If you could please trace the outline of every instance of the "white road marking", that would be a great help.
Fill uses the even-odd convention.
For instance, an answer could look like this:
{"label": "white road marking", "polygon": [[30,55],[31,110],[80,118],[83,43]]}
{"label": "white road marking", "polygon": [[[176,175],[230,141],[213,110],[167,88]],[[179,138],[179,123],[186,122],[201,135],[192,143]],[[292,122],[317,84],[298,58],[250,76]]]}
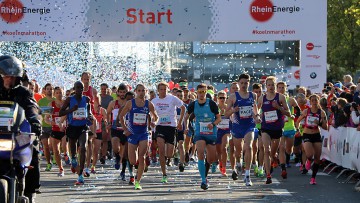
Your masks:
{"label": "white road marking", "polygon": [[282,196],[292,196],[290,192],[288,190],[284,189],[275,189],[273,188],[271,189],[275,195]]}

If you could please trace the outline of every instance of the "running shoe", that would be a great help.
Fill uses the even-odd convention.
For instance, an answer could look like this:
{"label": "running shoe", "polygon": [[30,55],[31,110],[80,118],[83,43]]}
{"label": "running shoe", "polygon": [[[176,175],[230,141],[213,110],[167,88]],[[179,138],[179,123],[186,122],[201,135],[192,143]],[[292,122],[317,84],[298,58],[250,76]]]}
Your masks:
{"label": "running shoe", "polygon": [[120,157],[118,157],[120,156],[116,157],[115,163],[114,168],[115,166],[115,170],[119,170],[120,168]]}
{"label": "running shoe", "polygon": [[125,172],[121,172],[120,175],[122,181],[126,181],[125,176]]}
{"label": "running shoe", "polygon": [[300,162],[298,163],[296,163],[296,167],[301,167],[302,165]]}
{"label": "running shoe", "polygon": [[162,178],[161,182],[163,183],[167,183],[168,181],[168,179],[166,175],[163,175]]}
{"label": "running shoe", "polygon": [[185,168],[183,163],[180,163],[179,166],[179,170],[180,172],[184,172],[184,170]]}
{"label": "running shoe", "polygon": [[174,165],[177,166],[179,165],[179,158],[174,158]]}
{"label": "running shoe", "polygon": [[76,158],[72,158],[71,163],[71,170],[73,174],[74,172],[75,174],[76,170],[78,164]]}
{"label": "running shoe", "polygon": [[55,155],[51,155],[52,164],[55,165],[56,165],[56,162]]}
{"label": "running shoe", "polygon": [[253,166],[254,170],[254,175],[257,176],[259,171],[258,167],[255,163]]}
{"label": "running shoe", "polygon": [[70,159],[68,155],[66,153],[64,156],[64,160],[66,164],[66,165],[70,165]]}
{"label": "running shoe", "polygon": [[217,169],[218,164],[216,163],[212,163],[211,170],[212,173],[215,173]]}
{"label": "running shoe", "polygon": [[83,185],[84,183],[84,179],[82,175],[79,175],[78,178],[77,182],[75,182],[75,185]]}
{"label": "running shoe", "polygon": [[241,165],[237,165],[236,168],[238,176],[239,175],[243,174],[242,173],[242,166]]}
{"label": "running shoe", "polygon": [[135,190],[142,190],[142,188],[139,181],[135,181]]}
{"label": "running shoe", "polygon": [[45,169],[45,171],[51,171],[52,167],[52,164],[50,163],[48,163]]}
{"label": "running shoe", "polygon": [[238,175],[236,171],[233,171],[232,174],[232,179],[234,180],[238,180]]}
{"label": "running shoe", "polygon": [[168,158],[166,164],[167,166],[171,167],[172,165],[171,160],[172,159]]}
{"label": "running shoe", "polygon": [[61,168],[58,174],[58,177],[63,177],[64,175],[64,170],[62,169]]}
{"label": "running shoe", "polygon": [[226,167],[222,167],[221,166],[220,171],[223,176],[227,176],[226,169]]}
{"label": "running shoe", "polygon": [[84,177],[90,177],[90,172],[89,168],[85,168],[84,172],[83,173]]}
{"label": "running shoe", "polygon": [[286,170],[282,170],[282,171],[281,175],[283,179],[287,179],[287,171]]}
{"label": "running shoe", "polygon": [[250,176],[246,176],[245,179],[245,185],[248,186],[252,186],[252,182],[251,181]]}
{"label": "running shoe", "polygon": [[271,184],[272,182],[272,180],[271,175],[268,175],[267,177],[266,184]]}
{"label": "running shoe", "polygon": [[301,170],[301,174],[307,174],[308,172],[308,170],[304,167],[302,171]]}
{"label": "running shoe", "polygon": [[208,187],[207,179],[206,182],[202,182],[201,185],[201,189],[206,190],[207,190],[209,186]]}
{"label": "running shoe", "polygon": [[273,161],[271,165],[273,168],[277,168],[278,166],[278,165],[277,161]]}
{"label": "running shoe", "polygon": [[291,164],[289,163],[287,163],[286,166],[286,168],[291,168]]}
{"label": "running shoe", "polygon": [[258,172],[257,177],[261,177],[261,178],[265,176],[264,169],[260,170],[258,170]]}
{"label": "running shoe", "polygon": [[307,160],[305,166],[306,170],[308,170],[308,172],[311,168],[311,161]]}
{"label": "running shoe", "polygon": [[99,161],[100,161],[100,163],[104,165],[105,163],[105,157],[101,157]]}
{"label": "running shoe", "polygon": [[316,185],[317,184],[315,178],[311,178],[310,183],[312,185]]}
{"label": "running shoe", "polygon": [[129,185],[134,185],[135,180],[134,176],[131,176],[129,181]]}
{"label": "running shoe", "polygon": [[96,174],[96,167],[94,166],[91,167],[91,172],[92,174]]}

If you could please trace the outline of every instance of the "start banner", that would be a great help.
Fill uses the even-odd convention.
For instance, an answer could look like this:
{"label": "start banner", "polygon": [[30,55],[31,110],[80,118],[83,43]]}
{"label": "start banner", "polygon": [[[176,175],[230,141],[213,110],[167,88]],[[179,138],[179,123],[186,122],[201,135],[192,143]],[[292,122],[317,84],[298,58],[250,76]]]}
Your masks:
{"label": "start banner", "polygon": [[[321,0],[221,0],[108,0],[104,1],[86,0],[63,1],[45,0],[1,0],[0,5],[0,41],[7,41],[250,41],[279,40],[301,40],[300,55],[301,66],[300,79],[301,85],[319,93],[326,81],[327,0]],[[284,54],[284,50],[276,50],[278,54]]]}
{"label": "start banner", "polygon": [[322,130],[321,133],[323,137],[322,158],[323,158],[337,164],[350,169],[360,171],[360,132],[355,128],[349,128],[343,127],[335,128],[331,127],[329,131]]}

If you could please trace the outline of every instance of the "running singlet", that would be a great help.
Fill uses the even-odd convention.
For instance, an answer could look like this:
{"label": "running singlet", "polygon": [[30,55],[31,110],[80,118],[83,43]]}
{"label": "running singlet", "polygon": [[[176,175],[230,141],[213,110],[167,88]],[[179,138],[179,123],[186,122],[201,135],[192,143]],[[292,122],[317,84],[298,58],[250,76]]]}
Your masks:
{"label": "running singlet", "polygon": [[116,123],[118,115],[121,111],[125,105],[122,106],[120,105],[118,100],[116,100],[114,105],[114,109],[112,111],[112,129],[121,130],[122,130],[124,129],[120,126],[121,125]]}
{"label": "running singlet", "polygon": [[60,108],[56,106],[56,102],[54,101],[52,101],[51,104],[54,109],[53,110],[52,119],[51,119],[55,124],[56,125],[52,125],[52,131],[60,132],[60,128],[59,126],[61,118],[60,116],[59,118],[59,114]]}
{"label": "running singlet", "polygon": [[148,119],[149,111],[149,104],[148,100],[145,100],[145,105],[142,107],[140,107],[136,106],[135,98],[131,100],[132,104],[132,107],[129,113],[129,119],[128,128],[131,134],[146,134],[147,132]]}
{"label": "running singlet", "polygon": [[315,119],[316,120],[319,122],[321,115],[321,111],[319,108],[318,111],[315,113],[311,112],[311,109],[308,109],[307,112],[307,116],[306,114],[304,126],[309,129],[316,129],[318,128],[318,124],[315,123]]}
{"label": "running singlet", "polygon": [[93,104],[94,102],[93,89],[90,85],[87,91],[83,91],[83,95],[86,96],[88,96],[90,99],[90,104]]}
{"label": "running singlet", "polygon": [[234,119],[232,124],[232,128],[233,132],[237,132],[237,130],[253,128],[255,128],[255,122],[253,116],[253,110],[254,100],[253,95],[250,91],[249,96],[249,98],[245,99],[241,98],[240,94],[237,92],[235,92],[236,100],[234,104],[234,107],[239,107],[239,111],[234,113]]}
{"label": "running singlet", "polygon": [[263,103],[262,108],[261,108],[263,113],[262,116],[262,121],[261,125],[262,129],[273,130],[282,130],[283,126],[284,126],[284,122],[282,118],[282,114],[280,110],[276,110],[272,105],[272,101],[277,101],[279,105],[280,104],[279,99],[279,93],[276,93],[275,97],[273,100],[269,100],[266,98],[266,94],[263,95]]}
{"label": "running singlet", "polygon": [[70,109],[74,107],[77,103],[78,107],[79,108],[75,111],[67,115],[69,125],[74,126],[84,126],[87,124],[88,110],[87,112],[88,106],[87,102],[86,100],[87,96],[82,96],[81,102],[79,104],[78,102],[75,98],[75,96],[71,96],[70,99]]}
{"label": "running singlet", "polygon": [[[283,118],[284,116],[284,123],[285,121],[284,127],[284,131],[287,131],[296,130],[295,126],[294,119],[293,119],[289,117],[284,115]],[[286,102],[290,111],[290,114],[293,115],[294,113],[294,107],[291,106],[289,101],[290,97],[288,96],[286,96]]]}
{"label": "running singlet", "polygon": [[206,103],[203,105],[201,107],[196,99],[194,107],[195,122],[195,136],[217,136],[217,128],[215,125],[211,131],[207,126],[208,124],[212,124],[215,120],[215,116],[213,112],[211,110],[209,102],[209,99],[206,99]]}
{"label": "running singlet", "polygon": [[94,116],[96,121],[96,133],[100,133],[102,132],[102,128],[101,124],[103,119],[103,115],[101,113],[101,108],[99,108],[98,112],[97,110],[96,112],[94,108]]}

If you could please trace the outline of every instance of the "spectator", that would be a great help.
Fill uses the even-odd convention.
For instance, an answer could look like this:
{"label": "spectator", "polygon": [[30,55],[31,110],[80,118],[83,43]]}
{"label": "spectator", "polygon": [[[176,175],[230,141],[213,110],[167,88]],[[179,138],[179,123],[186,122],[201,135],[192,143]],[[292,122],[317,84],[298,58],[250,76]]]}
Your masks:
{"label": "spectator", "polygon": [[344,86],[348,88],[352,85],[354,85],[353,81],[352,83],[352,79],[351,75],[344,75],[343,79],[344,81]]}
{"label": "spectator", "polygon": [[346,99],[342,98],[338,98],[336,102],[337,104],[331,107],[331,109],[334,114],[334,120],[333,127],[337,128],[338,127],[345,126],[345,123],[346,125],[349,119],[349,116],[345,113],[344,109],[347,103]]}

